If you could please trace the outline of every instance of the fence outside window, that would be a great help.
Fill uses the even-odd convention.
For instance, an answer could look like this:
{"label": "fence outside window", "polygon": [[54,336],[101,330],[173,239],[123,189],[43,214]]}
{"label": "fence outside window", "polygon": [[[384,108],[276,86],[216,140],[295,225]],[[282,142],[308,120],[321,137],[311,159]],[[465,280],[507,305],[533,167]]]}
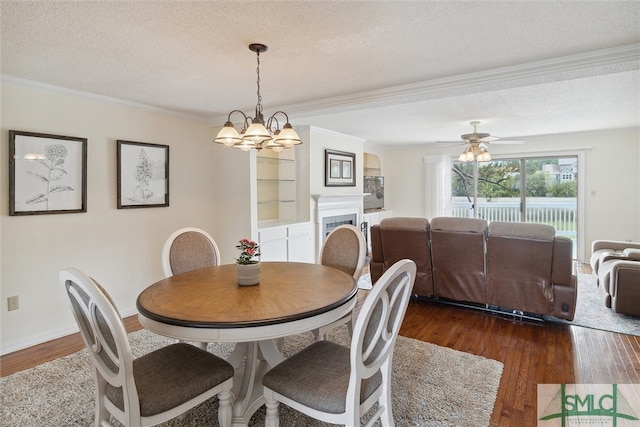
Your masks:
{"label": "fence outside window", "polygon": [[[542,197],[540,198],[526,198],[525,222],[546,224],[555,227],[557,235],[565,236],[571,238],[573,242],[574,259],[577,257],[577,198],[558,198]],[[493,221],[521,222],[520,209],[520,198],[502,198],[486,201],[486,199],[478,198],[478,218],[484,219],[489,223]],[[471,203],[464,197],[454,197],[452,203],[452,217],[473,217]]]}

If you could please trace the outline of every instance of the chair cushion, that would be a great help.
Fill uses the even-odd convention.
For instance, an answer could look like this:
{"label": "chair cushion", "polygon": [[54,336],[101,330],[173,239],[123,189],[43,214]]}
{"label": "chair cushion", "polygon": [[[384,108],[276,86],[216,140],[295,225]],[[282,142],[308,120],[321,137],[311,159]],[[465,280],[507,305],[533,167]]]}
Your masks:
{"label": "chair cushion", "polygon": [[[141,416],[147,417],[167,411],[197,396],[227,380],[234,375],[234,369],[228,362],[208,352],[189,344],[183,343],[170,345],[145,355],[133,361],[134,380],[139,396]],[[106,391],[107,398],[119,409],[124,410],[124,406],[122,390],[108,384]]]}
{"label": "chair cushion", "polygon": [[[346,411],[346,395],[349,383],[350,369],[350,349],[329,341],[318,341],[276,366],[263,377],[263,385],[272,390],[290,399],[312,408],[323,412],[340,414]],[[382,375],[378,372],[370,378],[362,381],[360,399],[362,403],[382,384]]]}

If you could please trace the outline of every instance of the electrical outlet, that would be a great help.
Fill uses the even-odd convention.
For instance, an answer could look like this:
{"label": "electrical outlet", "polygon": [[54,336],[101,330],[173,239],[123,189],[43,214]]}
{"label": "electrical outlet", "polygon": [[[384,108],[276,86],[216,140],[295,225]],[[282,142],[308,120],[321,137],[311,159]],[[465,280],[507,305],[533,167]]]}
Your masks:
{"label": "electrical outlet", "polygon": [[12,296],[7,298],[7,303],[8,311],[12,311],[20,309],[19,308],[19,296],[15,295],[17,296]]}

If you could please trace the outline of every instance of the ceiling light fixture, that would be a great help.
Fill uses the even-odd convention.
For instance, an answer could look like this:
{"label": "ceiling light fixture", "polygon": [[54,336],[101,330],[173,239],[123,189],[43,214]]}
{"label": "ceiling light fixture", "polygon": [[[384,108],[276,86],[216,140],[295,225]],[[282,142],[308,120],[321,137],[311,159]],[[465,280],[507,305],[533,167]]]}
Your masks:
{"label": "ceiling light fixture", "polygon": [[[265,148],[271,149],[276,152],[303,143],[289,122],[288,115],[282,111],[275,112],[265,123],[263,115],[262,100],[260,89],[260,53],[267,51],[267,45],[255,43],[249,45],[249,49],[257,54],[257,104],[255,110],[255,117],[251,119],[251,123],[249,126],[249,118],[241,110],[234,110],[229,113],[227,122],[214,140],[214,142],[248,151],[252,149],[261,150]],[[243,116],[243,124],[239,133],[231,121],[231,114],[238,113]],[[280,130],[280,123],[276,117],[278,115],[284,115],[285,123]]]}
{"label": "ceiling light fixture", "polygon": [[467,148],[461,154],[458,159],[458,161],[465,162],[471,161],[486,162],[491,160],[491,156],[486,145],[482,143],[471,142]]}

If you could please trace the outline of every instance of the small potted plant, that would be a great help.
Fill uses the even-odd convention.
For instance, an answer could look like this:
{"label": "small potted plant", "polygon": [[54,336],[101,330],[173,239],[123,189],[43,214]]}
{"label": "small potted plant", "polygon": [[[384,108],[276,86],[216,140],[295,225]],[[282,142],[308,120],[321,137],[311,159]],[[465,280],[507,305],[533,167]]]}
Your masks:
{"label": "small potted plant", "polygon": [[241,252],[239,257],[236,260],[238,285],[247,286],[258,284],[260,281],[260,261],[254,258],[261,255],[258,243],[245,238],[240,240],[236,246]]}

